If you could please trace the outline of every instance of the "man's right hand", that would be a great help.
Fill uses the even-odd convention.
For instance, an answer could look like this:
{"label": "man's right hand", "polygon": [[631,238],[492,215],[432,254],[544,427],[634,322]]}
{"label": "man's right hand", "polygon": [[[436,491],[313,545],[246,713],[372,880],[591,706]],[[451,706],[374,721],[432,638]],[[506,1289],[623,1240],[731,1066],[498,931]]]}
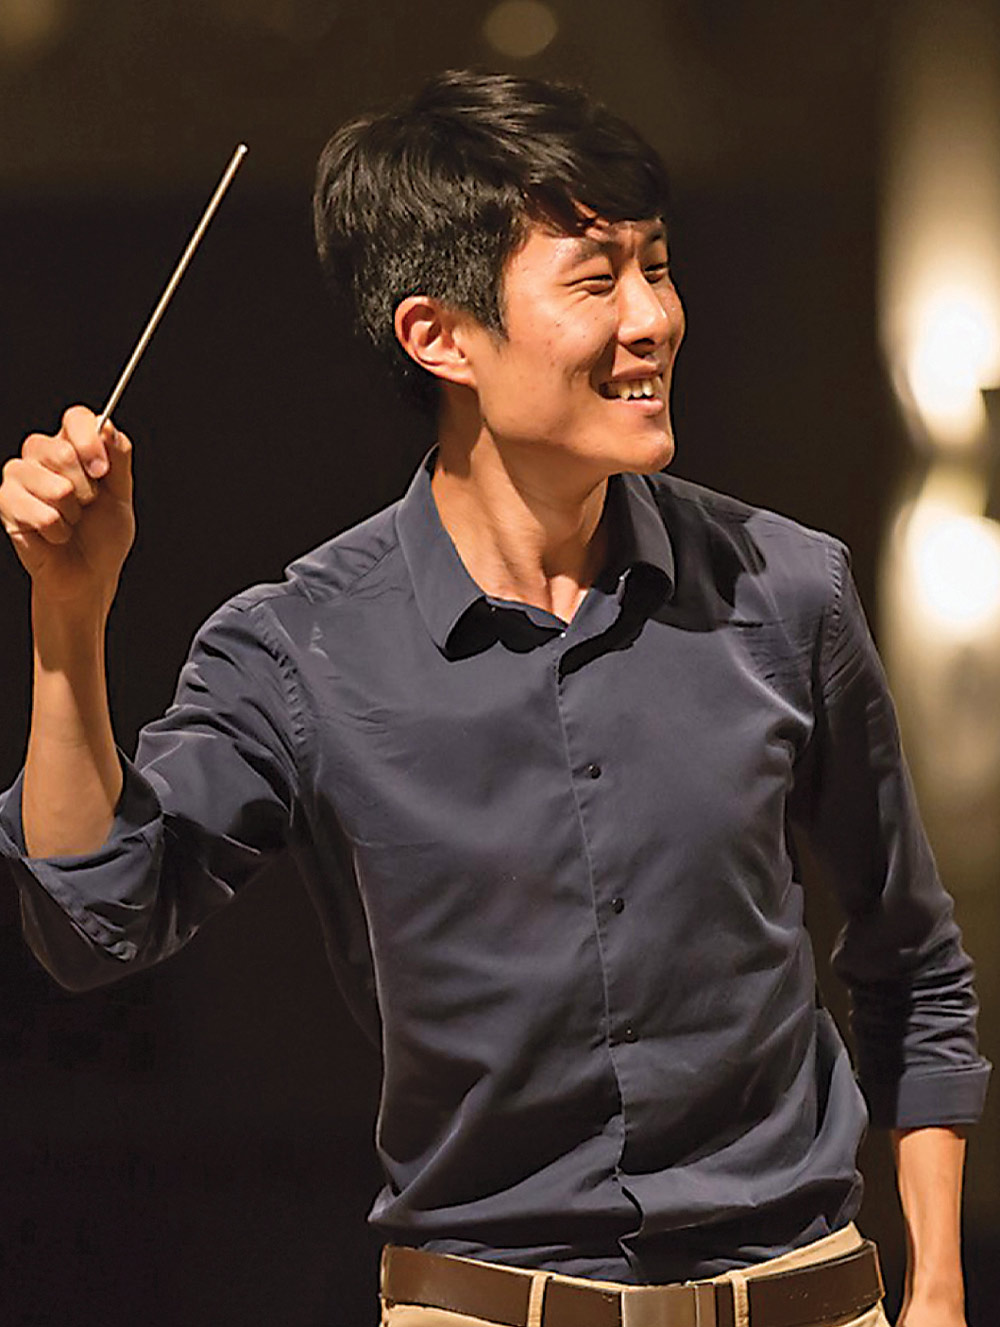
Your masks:
{"label": "man's right hand", "polygon": [[104,662],[104,626],[134,534],[130,443],[109,424],[98,434],[95,414],[79,405],[66,412],[58,435],[30,434],[18,456],[5,464],[0,492],[0,517],[31,580],[35,655],[33,703],[22,796],[22,818],[26,847],[31,856],[72,855],[94,851],[106,838],[123,781],[108,708]]}
{"label": "man's right hand", "polygon": [[120,572],[134,537],[130,441],[108,422],[99,435],[96,416],[83,406],[75,406],[66,411],[56,436],[33,433],[25,439],[20,455],[6,462],[0,487],[0,519],[32,581],[36,600],[68,610],[108,610],[116,590]]}

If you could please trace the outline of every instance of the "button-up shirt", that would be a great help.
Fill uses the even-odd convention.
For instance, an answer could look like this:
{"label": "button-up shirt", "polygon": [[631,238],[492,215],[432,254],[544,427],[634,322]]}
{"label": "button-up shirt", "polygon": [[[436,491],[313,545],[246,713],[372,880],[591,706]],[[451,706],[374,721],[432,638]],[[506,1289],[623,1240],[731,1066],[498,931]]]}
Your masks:
{"label": "button-up shirt", "polygon": [[[827,867],[847,918],[834,963],[851,988],[861,1084],[875,1122],[903,1126],[968,1123],[980,1113],[988,1068],[976,1053],[972,973],[917,817],[884,678],[853,589],[843,546],[828,536],[664,475],[612,479],[606,503],[608,563],[569,624],[539,609],[488,598],[469,576],[435,509],[429,460],[401,501],[293,564],[282,583],[256,587],[226,604],[198,633],[168,714],[144,729],[108,842],[92,857],[16,861],[27,933],[41,959],[68,985],[86,986],[170,954],[273,855],[290,851],[307,881],[348,1006],[380,1042],[385,1074],[376,1140],[387,1179],[371,1218],[396,1243],[634,1283],[712,1274],[780,1253],[843,1226],[860,1205],[856,1155],[867,1109],[839,1033],[819,1005],[790,825],[798,826]],[[17,784],[0,819],[5,852],[23,854]]]}

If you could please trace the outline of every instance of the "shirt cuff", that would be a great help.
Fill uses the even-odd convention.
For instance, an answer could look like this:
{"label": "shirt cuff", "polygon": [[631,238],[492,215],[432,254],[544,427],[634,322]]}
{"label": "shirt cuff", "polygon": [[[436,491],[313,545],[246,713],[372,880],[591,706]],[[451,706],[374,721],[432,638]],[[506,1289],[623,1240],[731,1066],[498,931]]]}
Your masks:
{"label": "shirt cuff", "polygon": [[89,855],[34,858],[27,856],[21,813],[24,772],[0,797],[0,855],[10,860],[15,881],[22,886],[32,881],[38,883],[87,939],[111,956],[125,963],[135,957],[145,931],[162,852],[162,814],[156,794],[127,758],[120,756],[123,769],[123,788],[108,837],[100,848]]}
{"label": "shirt cuff", "polygon": [[967,1125],[976,1123],[982,1115],[991,1068],[990,1063],[984,1059],[967,1067],[932,1071],[910,1071],[898,1079],[863,1083],[862,1087],[868,1104],[872,1124],[878,1127],[905,1129]]}

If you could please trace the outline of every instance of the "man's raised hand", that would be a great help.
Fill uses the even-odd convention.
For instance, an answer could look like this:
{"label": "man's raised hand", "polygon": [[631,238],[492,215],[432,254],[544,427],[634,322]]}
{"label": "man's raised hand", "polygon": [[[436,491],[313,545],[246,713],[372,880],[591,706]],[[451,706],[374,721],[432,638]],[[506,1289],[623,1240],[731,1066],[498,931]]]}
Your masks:
{"label": "man's raised hand", "polygon": [[83,406],[68,409],[56,436],[33,433],[25,439],[20,455],[6,462],[0,487],[0,519],[32,580],[35,595],[54,606],[109,609],[122,567],[134,538],[130,441],[109,422],[98,435],[96,416]]}

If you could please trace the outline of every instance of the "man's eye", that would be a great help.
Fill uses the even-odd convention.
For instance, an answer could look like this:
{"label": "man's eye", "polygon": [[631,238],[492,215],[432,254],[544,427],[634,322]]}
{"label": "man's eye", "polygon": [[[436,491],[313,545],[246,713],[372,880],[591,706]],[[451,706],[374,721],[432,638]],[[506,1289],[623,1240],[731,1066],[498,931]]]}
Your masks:
{"label": "man's eye", "polygon": [[596,291],[604,291],[610,288],[614,283],[614,276],[610,273],[591,273],[580,278],[578,284],[586,289]]}
{"label": "man's eye", "polygon": [[669,264],[665,261],[647,265],[644,269],[646,277],[652,284],[669,277]]}

